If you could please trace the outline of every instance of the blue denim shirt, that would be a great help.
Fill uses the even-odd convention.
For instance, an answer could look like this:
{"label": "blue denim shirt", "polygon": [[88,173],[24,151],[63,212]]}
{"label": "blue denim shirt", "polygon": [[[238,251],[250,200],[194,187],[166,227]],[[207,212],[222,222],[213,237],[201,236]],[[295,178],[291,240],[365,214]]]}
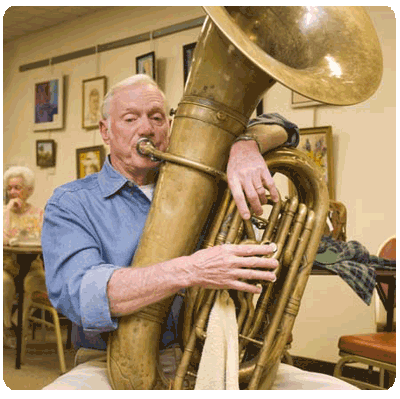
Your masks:
{"label": "blue denim shirt", "polygon": [[141,190],[113,168],[108,158],[100,172],[66,184],[56,189],[46,205],[42,235],[42,243],[48,293],[53,306],[66,316],[74,323],[81,326],[88,335],[113,330],[118,327],[117,319],[111,317],[106,291],[108,281],[115,270],[130,265],[142,232],[150,207],[150,201]]}
{"label": "blue denim shirt", "polygon": [[[130,265],[138,244],[150,207],[150,201],[138,187],[114,169],[107,158],[100,172],[66,184],[56,189],[46,205],[42,233],[42,243],[47,285],[49,298],[55,308],[70,319],[74,324],[74,339],[75,347],[86,347],[96,349],[106,349],[106,337],[102,334],[118,328],[118,319],[111,317],[107,296],[107,284],[113,272],[118,269]],[[276,114],[270,114],[259,117],[250,123],[280,124],[286,128],[289,137],[287,145],[296,145],[298,141],[298,127]],[[182,298],[177,296],[173,303],[169,317],[165,322],[164,345],[176,341],[177,320]]]}

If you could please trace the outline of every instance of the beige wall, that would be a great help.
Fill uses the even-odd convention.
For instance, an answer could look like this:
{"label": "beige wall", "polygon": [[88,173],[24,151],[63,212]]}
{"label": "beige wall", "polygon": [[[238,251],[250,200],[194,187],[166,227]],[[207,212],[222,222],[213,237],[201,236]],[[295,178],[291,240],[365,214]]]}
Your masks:
{"label": "beige wall", "polygon": [[[183,91],[182,45],[197,41],[200,27],[161,38],[51,66],[20,73],[17,68],[21,65],[168,26],[204,15],[201,7],[125,7],[111,12],[102,12],[19,39],[4,47],[4,166],[16,163],[28,165],[36,172],[37,186],[31,201],[42,208],[56,186],[76,178],[75,152],[77,148],[102,144],[98,130],[88,131],[81,128],[82,80],[103,75],[107,76],[109,86],[135,72],[135,57],[154,50],[158,61],[160,83],[172,107],[176,107]],[[348,240],[358,240],[374,253],[385,238],[395,233],[395,16],[389,7],[368,7],[382,45],[384,60],[384,73],[381,86],[373,97],[364,103],[349,107],[322,106],[317,108],[293,109],[290,104],[291,91],[277,83],[265,97],[265,111],[279,112],[302,127],[332,126],[334,138],[333,152],[336,199],[345,203],[348,211]],[[374,330],[374,307],[368,307],[337,277],[312,277],[307,289],[295,330],[295,338],[292,353],[334,361],[337,353],[336,345],[338,337],[344,333],[366,332]],[[33,132],[33,80],[60,72],[66,76],[65,102],[66,116],[65,128],[59,131]],[[35,166],[35,143],[36,139],[54,139],[57,143],[57,164],[55,168],[41,169]]]}

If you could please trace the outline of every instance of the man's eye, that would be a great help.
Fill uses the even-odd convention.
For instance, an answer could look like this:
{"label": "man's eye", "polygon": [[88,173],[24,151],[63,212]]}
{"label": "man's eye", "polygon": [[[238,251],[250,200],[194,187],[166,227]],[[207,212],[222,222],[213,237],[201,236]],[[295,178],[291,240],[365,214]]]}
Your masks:
{"label": "man's eye", "polygon": [[161,122],[163,121],[163,117],[159,115],[154,115],[152,118],[153,120],[157,122]]}

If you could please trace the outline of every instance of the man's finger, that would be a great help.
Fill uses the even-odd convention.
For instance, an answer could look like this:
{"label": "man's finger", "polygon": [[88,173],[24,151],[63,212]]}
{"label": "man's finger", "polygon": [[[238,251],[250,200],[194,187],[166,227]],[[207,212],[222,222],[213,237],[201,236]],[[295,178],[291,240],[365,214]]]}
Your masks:
{"label": "man's finger", "polygon": [[247,256],[268,255],[272,254],[277,251],[277,247],[275,243],[271,243],[267,245],[247,244],[238,244],[240,245],[227,244],[226,246],[234,255],[241,256]]}
{"label": "man's finger", "polygon": [[271,196],[271,198],[274,202],[278,202],[279,200],[279,194],[274,181],[269,172],[267,172],[263,174],[262,179],[263,180],[265,185],[269,191]]}
{"label": "man's finger", "polygon": [[230,185],[230,189],[238,210],[241,216],[244,220],[246,220],[250,219],[251,214],[246,202],[246,199],[241,186],[240,183],[233,183]]}
{"label": "man's finger", "polygon": [[244,188],[245,194],[250,206],[256,215],[261,215],[263,212],[262,205],[261,203],[259,194],[254,186],[254,183],[251,181],[245,183]]}

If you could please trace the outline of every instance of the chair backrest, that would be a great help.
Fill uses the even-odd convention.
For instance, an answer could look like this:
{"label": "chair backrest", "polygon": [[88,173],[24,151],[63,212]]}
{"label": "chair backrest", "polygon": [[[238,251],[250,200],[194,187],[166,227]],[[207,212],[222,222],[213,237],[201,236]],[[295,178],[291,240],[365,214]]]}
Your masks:
{"label": "chair backrest", "polygon": [[396,237],[394,236],[386,240],[380,247],[377,254],[379,257],[391,260],[396,260]]}

